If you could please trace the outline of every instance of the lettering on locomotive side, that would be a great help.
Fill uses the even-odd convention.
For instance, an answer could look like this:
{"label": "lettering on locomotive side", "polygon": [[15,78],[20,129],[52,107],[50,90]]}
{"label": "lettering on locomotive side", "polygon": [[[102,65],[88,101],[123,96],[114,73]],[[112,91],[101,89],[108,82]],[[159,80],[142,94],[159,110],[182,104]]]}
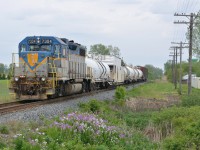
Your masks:
{"label": "lettering on locomotive side", "polygon": [[40,39],[42,40],[38,39],[29,39],[28,42],[29,45],[36,44],[52,44],[52,40],[50,39]]}
{"label": "lettering on locomotive side", "polygon": [[50,39],[42,39],[41,42],[43,44],[51,44],[52,42],[52,40]]}
{"label": "lettering on locomotive side", "polygon": [[37,42],[37,40],[35,39],[30,39],[29,41],[28,39],[28,44],[36,44]]}

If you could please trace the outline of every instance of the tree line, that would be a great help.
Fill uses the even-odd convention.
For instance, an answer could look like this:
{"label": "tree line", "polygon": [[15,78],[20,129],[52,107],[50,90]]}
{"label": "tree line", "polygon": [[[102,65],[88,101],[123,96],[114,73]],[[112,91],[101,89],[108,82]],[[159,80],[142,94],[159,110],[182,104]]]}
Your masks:
{"label": "tree line", "polygon": [[120,57],[121,53],[120,55],[120,49],[118,47],[110,45],[106,46],[102,44],[94,44],[96,45],[91,45],[90,48],[89,54],[93,54],[97,55],[95,54],[106,55],[112,55],[118,57]]}
{"label": "tree line", "polygon": [[11,75],[11,65],[8,66],[8,65],[1,63],[0,64],[0,80],[10,79]]}
{"label": "tree line", "polygon": [[144,66],[148,69],[148,80],[152,80],[161,79],[163,75],[163,70],[161,68],[155,67],[152,65],[148,65],[150,64]]}
{"label": "tree line", "polygon": [[[173,80],[172,64],[172,63],[170,60],[168,61],[164,64],[165,74],[166,75],[168,80],[172,82]],[[197,62],[192,62],[192,74],[196,74],[196,76],[200,76],[200,62],[196,61]],[[182,76],[183,78],[183,76],[188,74],[189,64],[189,63],[185,61],[183,62],[182,63],[182,73],[181,71]],[[178,63],[177,66],[177,78],[181,77],[180,76],[180,63]]]}

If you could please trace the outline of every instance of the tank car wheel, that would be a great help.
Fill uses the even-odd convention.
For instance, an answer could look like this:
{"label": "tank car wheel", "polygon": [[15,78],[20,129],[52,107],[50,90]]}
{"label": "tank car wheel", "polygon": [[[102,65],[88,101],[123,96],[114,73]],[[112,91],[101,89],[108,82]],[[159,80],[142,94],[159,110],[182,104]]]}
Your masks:
{"label": "tank car wheel", "polygon": [[109,83],[107,81],[105,84],[105,88],[108,88],[109,87]]}

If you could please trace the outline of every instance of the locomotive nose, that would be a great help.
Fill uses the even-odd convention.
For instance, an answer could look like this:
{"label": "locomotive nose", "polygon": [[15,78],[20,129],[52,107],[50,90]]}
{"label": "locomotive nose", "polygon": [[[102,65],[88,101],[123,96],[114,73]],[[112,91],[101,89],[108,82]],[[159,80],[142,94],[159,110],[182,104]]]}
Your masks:
{"label": "locomotive nose", "polygon": [[38,53],[31,53],[27,54],[27,56],[28,62],[31,67],[35,66],[38,61]]}

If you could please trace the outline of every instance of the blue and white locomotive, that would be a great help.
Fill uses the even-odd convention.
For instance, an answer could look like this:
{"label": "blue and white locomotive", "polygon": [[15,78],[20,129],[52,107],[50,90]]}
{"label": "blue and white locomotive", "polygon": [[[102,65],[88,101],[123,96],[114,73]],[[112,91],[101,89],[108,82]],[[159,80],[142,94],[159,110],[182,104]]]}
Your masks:
{"label": "blue and white locomotive", "polygon": [[[19,43],[19,63],[13,62],[13,78],[11,84],[10,91],[16,94],[16,97],[20,99],[44,99],[67,95],[84,91],[89,89],[89,78],[86,74],[86,66],[85,61],[86,51],[86,47],[68,40],[64,38],[60,38],[49,36],[30,36],[32,37],[27,37]],[[15,55],[12,59],[14,60]]]}

